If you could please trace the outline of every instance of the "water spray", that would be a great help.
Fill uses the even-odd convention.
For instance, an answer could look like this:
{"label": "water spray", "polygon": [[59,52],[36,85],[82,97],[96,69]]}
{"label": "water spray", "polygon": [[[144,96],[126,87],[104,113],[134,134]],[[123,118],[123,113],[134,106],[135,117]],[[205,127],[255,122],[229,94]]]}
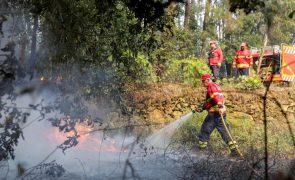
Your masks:
{"label": "water spray", "polygon": [[166,149],[167,145],[168,147],[171,141],[171,138],[176,130],[192,116],[193,114],[194,113],[190,112],[185,115],[181,117],[177,120],[172,122],[165,127],[163,128],[159,131],[149,136],[146,140],[153,148],[162,149],[162,150]]}

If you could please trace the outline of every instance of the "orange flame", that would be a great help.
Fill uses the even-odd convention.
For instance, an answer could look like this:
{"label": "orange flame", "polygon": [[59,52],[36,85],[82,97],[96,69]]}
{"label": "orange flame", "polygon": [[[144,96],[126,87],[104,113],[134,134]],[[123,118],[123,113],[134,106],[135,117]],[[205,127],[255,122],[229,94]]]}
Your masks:
{"label": "orange flame", "polygon": [[[90,133],[93,129],[90,127],[82,123],[78,124],[76,124],[75,128],[77,132],[77,135],[79,135],[78,140],[79,142],[77,146],[72,148],[77,148],[78,150],[92,152],[119,152],[121,151],[120,144],[118,141],[109,137],[105,138],[103,137],[103,133],[101,132]],[[67,140],[67,137],[72,137],[76,134],[75,133],[74,131],[66,132],[68,133],[61,132],[56,128],[51,128],[49,133],[48,134],[48,138],[55,143],[60,144]]]}

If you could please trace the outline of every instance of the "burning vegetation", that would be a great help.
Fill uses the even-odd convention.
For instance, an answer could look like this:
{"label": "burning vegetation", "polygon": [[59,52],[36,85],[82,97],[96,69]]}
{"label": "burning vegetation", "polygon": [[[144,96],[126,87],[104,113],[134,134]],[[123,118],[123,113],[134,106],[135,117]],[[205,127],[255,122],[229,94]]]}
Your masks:
{"label": "burning vegetation", "polygon": [[[233,131],[246,157],[242,160],[229,158],[223,144],[216,140],[218,136],[213,133],[208,151],[200,152],[196,147],[196,138],[200,121],[196,122],[203,114],[191,116],[190,112],[202,99],[199,76],[210,71],[205,61],[207,42],[212,37],[219,37],[229,60],[235,45],[232,39],[247,39],[251,33],[250,45],[259,45],[259,41],[266,33],[274,43],[285,41],[289,44],[294,36],[294,21],[285,18],[289,15],[276,9],[284,9],[293,18],[294,13],[291,2],[283,1],[276,3],[262,1],[246,3],[220,0],[213,7],[211,1],[206,1],[206,8],[200,6],[201,11],[197,15],[195,1],[188,0],[150,1],[121,0],[81,1],[62,0],[58,1],[45,0],[41,1],[11,1],[3,0],[0,4],[0,179],[142,179],[267,179],[271,176],[282,178],[294,178],[294,106],[294,87],[278,87],[278,91],[263,87],[260,76],[245,78],[224,78],[221,82],[227,91],[225,95],[228,101],[226,105]],[[258,11],[254,16],[236,13],[234,18],[227,9],[234,11],[241,8],[247,13]],[[289,54],[290,65],[293,58],[293,47],[288,47],[284,55]],[[182,15],[181,9],[185,9],[184,28],[180,28]],[[275,66],[281,66],[280,59],[271,57],[269,62],[276,61]],[[204,23],[198,23],[194,17],[201,17],[205,14]],[[216,17],[220,9],[225,14],[220,20]],[[271,66],[265,59],[261,63],[269,70]],[[231,67],[228,61],[221,66]],[[218,29],[218,34],[212,35],[214,29]],[[289,75],[293,75],[292,69],[288,68]],[[189,19],[190,13],[195,13]],[[213,20],[220,23],[210,23]]]}

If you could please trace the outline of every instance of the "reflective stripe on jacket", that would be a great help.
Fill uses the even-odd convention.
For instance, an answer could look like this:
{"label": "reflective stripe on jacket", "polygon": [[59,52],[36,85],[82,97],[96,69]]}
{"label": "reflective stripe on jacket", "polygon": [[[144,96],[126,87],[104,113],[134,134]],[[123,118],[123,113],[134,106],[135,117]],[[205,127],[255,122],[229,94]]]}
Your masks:
{"label": "reflective stripe on jacket", "polygon": [[249,68],[253,63],[253,58],[251,54],[251,51],[246,49],[242,51],[240,50],[236,51],[236,55],[233,62],[233,66],[237,66],[236,67],[241,69],[244,68]]}
{"label": "reflective stripe on jacket", "polygon": [[208,111],[211,112],[215,112],[220,110],[218,109],[224,105],[224,97],[222,93],[222,91],[218,85],[213,82],[210,82],[207,88],[206,99],[206,101],[203,107],[203,109]]}

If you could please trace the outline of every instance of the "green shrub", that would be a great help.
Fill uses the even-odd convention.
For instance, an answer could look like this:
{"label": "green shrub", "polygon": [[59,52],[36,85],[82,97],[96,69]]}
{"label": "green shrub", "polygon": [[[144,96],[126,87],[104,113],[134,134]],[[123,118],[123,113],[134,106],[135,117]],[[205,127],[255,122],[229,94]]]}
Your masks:
{"label": "green shrub", "polygon": [[166,79],[188,84],[192,85],[196,85],[200,83],[200,79],[201,75],[206,73],[210,74],[211,72],[208,66],[205,62],[204,60],[200,59],[192,58],[188,58],[190,59],[176,60],[172,63],[170,65],[166,73]]}
{"label": "green shrub", "polygon": [[289,83],[289,87],[295,88],[295,82],[293,81]]}
{"label": "green shrub", "polygon": [[238,81],[236,78],[232,77],[233,78],[224,78],[221,80],[221,84],[224,86],[229,87],[234,87],[235,88]]}
{"label": "green shrub", "polygon": [[237,88],[245,90],[251,90],[261,88],[262,84],[261,78],[258,76],[243,76],[239,78],[240,80],[241,81],[237,84]]}
{"label": "green shrub", "polygon": [[120,64],[117,70],[119,73],[121,77],[125,78],[124,81],[127,82],[136,82],[143,83],[156,82],[157,77],[156,76],[154,69],[152,65],[149,61],[148,58],[145,54],[141,53],[135,54],[130,51],[125,51],[121,57],[122,60],[123,58],[125,63],[120,63]]}
{"label": "green shrub", "polygon": [[258,76],[242,76],[238,78],[225,78],[221,81],[223,85],[223,86],[232,87],[239,89],[246,90],[251,90],[258,89],[262,87],[262,81],[260,77]]}

